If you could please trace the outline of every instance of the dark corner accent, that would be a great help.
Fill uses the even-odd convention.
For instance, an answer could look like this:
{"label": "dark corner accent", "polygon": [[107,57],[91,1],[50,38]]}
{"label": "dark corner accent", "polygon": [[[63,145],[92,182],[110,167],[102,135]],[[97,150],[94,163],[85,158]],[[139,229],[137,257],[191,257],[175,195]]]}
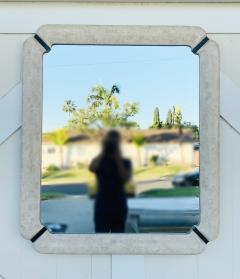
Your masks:
{"label": "dark corner accent", "polygon": [[202,48],[209,40],[210,39],[206,36],[203,40],[198,43],[192,50],[193,53],[196,54],[197,54],[197,53],[201,47]]}
{"label": "dark corner accent", "polygon": [[210,241],[200,232],[196,226],[193,226],[192,229],[194,233],[196,233],[197,236],[206,244]]}
{"label": "dark corner accent", "polygon": [[47,229],[48,228],[44,227],[36,233],[31,239],[32,244],[33,243],[47,231]]}
{"label": "dark corner accent", "polygon": [[34,37],[43,48],[45,48],[46,52],[50,52],[51,48],[43,41],[43,39],[36,34],[35,33]]}

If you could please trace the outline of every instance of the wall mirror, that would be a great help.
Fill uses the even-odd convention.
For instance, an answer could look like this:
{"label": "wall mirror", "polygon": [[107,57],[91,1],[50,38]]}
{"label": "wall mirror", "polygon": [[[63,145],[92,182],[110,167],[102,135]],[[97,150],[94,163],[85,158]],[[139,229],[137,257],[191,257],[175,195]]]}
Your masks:
{"label": "wall mirror", "polygon": [[[41,223],[54,233],[105,233],[109,232],[132,233],[186,232],[199,222],[200,215],[199,198],[199,56],[192,53],[188,46],[112,46],[90,45],[55,45],[50,52],[43,55],[43,110],[42,135]],[[120,146],[111,146],[114,134],[121,136]],[[129,175],[121,182],[121,168]]]}
{"label": "wall mirror", "polygon": [[219,54],[217,44],[206,36],[205,31],[198,27],[184,26],[110,26],[67,25],[44,25],[25,42],[23,56],[22,174],[21,193],[21,234],[32,242],[36,250],[42,253],[119,254],[194,254],[202,252],[208,242],[216,238],[219,225],[218,181],[219,143]]}

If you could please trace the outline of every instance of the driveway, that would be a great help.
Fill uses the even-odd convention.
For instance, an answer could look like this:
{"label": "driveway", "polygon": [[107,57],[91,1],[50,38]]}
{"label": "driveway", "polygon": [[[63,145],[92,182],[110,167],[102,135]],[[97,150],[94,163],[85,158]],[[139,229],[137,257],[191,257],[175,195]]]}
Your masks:
{"label": "driveway", "polygon": [[[130,224],[133,221],[137,221],[130,218],[138,216],[139,224],[143,227],[145,226],[155,230],[163,227],[165,228],[169,226],[171,231],[176,231],[175,224],[180,230],[186,224],[190,227],[198,222],[199,218],[199,198],[159,198],[155,199],[143,198],[133,198],[128,200],[129,214],[129,218],[126,232],[133,232],[132,229],[135,225]],[[41,220],[42,224],[50,223],[55,224],[63,224],[67,225],[66,233],[94,233],[93,210],[94,200],[89,199],[87,195],[82,195],[78,196],[70,196],[60,199],[41,201]]]}
{"label": "driveway", "polygon": [[89,199],[85,194],[81,196],[70,196],[66,198],[62,199],[49,200],[45,201],[41,201],[41,223],[66,224],[67,226],[66,233],[89,233],[94,232],[93,213],[93,200]]}

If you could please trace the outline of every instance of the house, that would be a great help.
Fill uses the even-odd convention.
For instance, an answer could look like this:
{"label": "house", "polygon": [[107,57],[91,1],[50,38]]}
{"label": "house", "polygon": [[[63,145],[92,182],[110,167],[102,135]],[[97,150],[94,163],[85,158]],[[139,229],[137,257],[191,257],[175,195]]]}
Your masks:
{"label": "house", "polygon": [[[177,129],[170,130],[166,129],[159,129],[161,130],[152,129],[148,130],[142,130],[141,133],[145,139],[145,144],[139,147],[134,144],[132,140],[135,130],[122,130],[122,149],[124,156],[130,158],[135,166],[139,166],[148,165],[154,156],[156,156],[156,164],[184,164],[194,166],[199,166],[199,150],[193,137],[190,130],[184,130],[183,134],[180,137]],[[42,146],[42,167],[44,169],[51,165],[61,166],[61,155],[63,158],[63,165],[65,168],[69,168],[80,165],[88,165],[91,161],[101,150],[101,134],[97,133],[89,133],[69,132],[69,138],[66,144],[63,146],[54,145],[52,141],[43,137]]]}

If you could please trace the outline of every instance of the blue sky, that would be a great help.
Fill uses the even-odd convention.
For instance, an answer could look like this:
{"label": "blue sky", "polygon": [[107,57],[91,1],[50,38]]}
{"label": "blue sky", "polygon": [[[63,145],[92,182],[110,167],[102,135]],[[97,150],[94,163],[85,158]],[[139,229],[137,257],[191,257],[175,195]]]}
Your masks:
{"label": "blue sky", "polygon": [[65,100],[70,99],[74,101],[78,106],[86,107],[86,98],[92,87],[97,84],[101,84],[110,89],[113,84],[119,84],[121,92],[118,96],[120,103],[135,101],[139,103],[140,110],[133,120],[137,121],[141,128],[148,128],[152,123],[154,107],[158,106],[160,111],[160,119],[165,120],[168,109],[175,105],[182,107],[183,121],[190,121],[198,125],[199,117],[199,57],[191,52],[190,47],[180,46],[103,46],[81,45],[55,45],[50,52],[44,55],[43,62],[43,132],[64,126],[68,120],[68,115],[62,111],[62,107]]}

